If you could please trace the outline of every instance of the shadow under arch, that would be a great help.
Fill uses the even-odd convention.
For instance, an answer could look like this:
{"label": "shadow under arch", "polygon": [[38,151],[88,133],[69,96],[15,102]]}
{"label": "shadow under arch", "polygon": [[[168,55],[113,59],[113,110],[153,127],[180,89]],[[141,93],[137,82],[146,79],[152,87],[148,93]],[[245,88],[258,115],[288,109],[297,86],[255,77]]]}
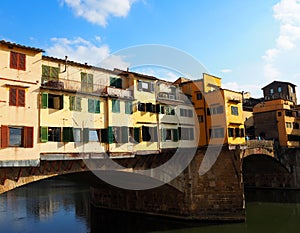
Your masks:
{"label": "shadow under arch", "polygon": [[243,179],[245,187],[266,188],[282,188],[291,186],[292,178],[292,174],[287,167],[283,165],[280,161],[275,158],[268,155],[262,154],[254,154],[246,157],[242,159],[242,167]]}

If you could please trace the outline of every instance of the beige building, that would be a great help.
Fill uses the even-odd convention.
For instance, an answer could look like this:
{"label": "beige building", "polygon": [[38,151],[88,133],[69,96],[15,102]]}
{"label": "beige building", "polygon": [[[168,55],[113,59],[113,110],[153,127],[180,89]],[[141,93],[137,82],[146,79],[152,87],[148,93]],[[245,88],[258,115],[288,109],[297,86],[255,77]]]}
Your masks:
{"label": "beige building", "polygon": [[40,149],[38,145],[39,125],[38,115],[39,115],[37,100],[39,99],[39,92],[42,57],[43,50],[4,41],[0,41],[0,121],[1,129],[0,138],[1,146],[0,148],[1,166],[35,166],[39,164],[40,153]]}

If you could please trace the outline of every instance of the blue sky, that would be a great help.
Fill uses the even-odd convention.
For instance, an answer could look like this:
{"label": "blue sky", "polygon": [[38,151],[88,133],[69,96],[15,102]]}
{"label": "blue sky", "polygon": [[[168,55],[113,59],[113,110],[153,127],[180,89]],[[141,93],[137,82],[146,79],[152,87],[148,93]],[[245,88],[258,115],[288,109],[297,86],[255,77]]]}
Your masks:
{"label": "blue sky", "polygon": [[[16,2],[9,0],[2,0],[0,10],[1,25],[0,38],[17,43],[44,49],[47,55],[63,58],[66,54],[72,60],[97,65],[104,59],[120,50],[135,46],[150,44],[168,46],[191,56],[205,67],[208,72],[221,78],[225,88],[241,91],[250,91],[256,98],[262,95],[260,88],[274,80],[290,81],[300,87],[300,67],[300,0],[191,0],[187,1],[177,0],[30,0]],[[161,76],[169,80],[174,80],[177,76],[169,72],[160,72],[150,68],[145,68],[140,71]],[[110,56],[110,62],[121,68],[127,65],[133,69],[132,65],[121,56]]]}

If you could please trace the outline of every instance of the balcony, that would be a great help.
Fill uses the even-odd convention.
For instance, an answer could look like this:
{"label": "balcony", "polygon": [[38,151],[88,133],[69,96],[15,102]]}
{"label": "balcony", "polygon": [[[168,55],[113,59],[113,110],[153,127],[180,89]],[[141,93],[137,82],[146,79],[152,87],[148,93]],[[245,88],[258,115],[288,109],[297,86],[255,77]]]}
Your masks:
{"label": "balcony", "polygon": [[131,90],[126,90],[113,87],[107,87],[105,88],[105,92],[106,92],[108,96],[113,97],[115,97],[127,99],[133,99],[132,92]]}
{"label": "balcony", "polygon": [[73,91],[88,93],[97,94],[102,94],[105,92],[105,88],[107,88],[103,85],[90,83],[82,83],[79,81],[72,80],[66,79],[61,79],[61,78],[58,80],[51,80],[47,81],[42,84],[42,87],[60,90]]}

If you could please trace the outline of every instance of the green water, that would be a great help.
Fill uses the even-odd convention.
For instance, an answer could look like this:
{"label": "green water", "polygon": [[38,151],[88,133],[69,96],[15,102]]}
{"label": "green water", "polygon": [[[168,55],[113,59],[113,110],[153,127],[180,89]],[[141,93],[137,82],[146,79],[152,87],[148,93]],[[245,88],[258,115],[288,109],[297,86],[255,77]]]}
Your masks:
{"label": "green water", "polygon": [[111,233],[123,232],[121,233],[154,232],[207,233],[287,233],[300,232],[300,191],[256,190],[247,191],[246,195],[247,199],[246,212],[247,219],[245,223],[227,224],[220,224],[210,225],[201,223],[176,221],[172,220],[141,215],[137,215],[96,209],[90,206],[89,191],[89,187],[69,179],[51,179],[25,186],[4,194],[0,195],[0,233],[58,233],[62,232],[83,233],[91,232],[96,233],[100,232]]}

